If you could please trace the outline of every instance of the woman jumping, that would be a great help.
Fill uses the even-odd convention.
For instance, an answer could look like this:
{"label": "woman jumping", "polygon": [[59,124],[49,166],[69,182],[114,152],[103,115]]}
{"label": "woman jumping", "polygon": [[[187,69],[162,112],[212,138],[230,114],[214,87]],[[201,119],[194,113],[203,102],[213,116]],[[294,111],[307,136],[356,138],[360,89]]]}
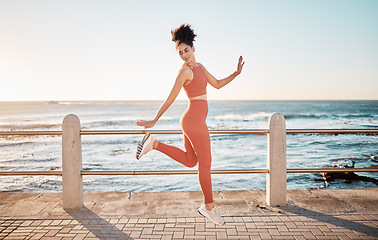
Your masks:
{"label": "woman jumping", "polygon": [[158,111],[154,119],[150,121],[139,120],[136,124],[145,128],[150,128],[154,126],[159,119],[171,105],[175,100],[183,86],[189,100],[189,104],[187,109],[181,117],[180,121],[180,125],[183,132],[185,151],[175,147],[167,145],[156,140],[154,136],[149,133],[146,134],[137,148],[136,157],[138,160],[145,154],[154,149],[163,153],[180,163],[188,167],[194,167],[198,164],[198,170],[199,182],[204,196],[205,202],[198,210],[198,212],[216,224],[224,224],[223,218],[217,214],[214,204],[212,192],[211,171],[211,151],[209,131],[206,122],[208,112],[207,95],[206,88],[208,83],[215,88],[219,89],[226,85],[241,73],[244,63],[241,55],[235,72],[226,78],[218,80],[209,73],[202,64],[196,62],[194,53],[195,49],[193,42],[196,36],[191,28],[189,24],[184,24],[172,31],[172,40],[176,45],[176,49],[184,63],[179,72],[174,85],[168,97]]}

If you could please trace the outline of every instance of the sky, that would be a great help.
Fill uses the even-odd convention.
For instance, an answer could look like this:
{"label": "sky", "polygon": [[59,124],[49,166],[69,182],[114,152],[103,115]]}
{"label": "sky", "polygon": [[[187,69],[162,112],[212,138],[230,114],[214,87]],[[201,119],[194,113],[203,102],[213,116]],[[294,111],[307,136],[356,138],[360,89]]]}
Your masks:
{"label": "sky", "polygon": [[[48,0],[0,0],[0,101],[118,100],[161,100],[167,97],[174,83],[182,62],[171,39],[170,31],[184,23],[191,24],[198,37],[194,43],[196,60],[204,65],[209,72],[219,80],[236,71],[238,56],[243,55],[245,62],[243,73],[219,91],[208,86],[208,99],[213,100],[378,100],[378,1],[358,0],[294,0],[196,1],[175,1],[79,0],[52,1]],[[186,99],[183,89],[177,99]]]}

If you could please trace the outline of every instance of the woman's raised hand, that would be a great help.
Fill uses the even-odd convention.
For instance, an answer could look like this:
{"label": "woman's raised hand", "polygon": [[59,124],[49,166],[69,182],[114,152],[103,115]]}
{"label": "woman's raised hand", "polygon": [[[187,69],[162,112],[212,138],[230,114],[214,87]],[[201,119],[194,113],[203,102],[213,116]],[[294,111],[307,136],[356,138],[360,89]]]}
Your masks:
{"label": "woman's raised hand", "polygon": [[239,75],[242,71],[242,69],[244,65],[245,62],[243,62],[243,57],[241,56],[240,55],[239,59],[236,73]]}
{"label": "woman's raised hand", "polygon": [[136,122],[137,125],[146,128],[144,129],[149,128],[150,128],[154,126],[155,124],[155,122],[153,121],[148,121],[140,120]]}

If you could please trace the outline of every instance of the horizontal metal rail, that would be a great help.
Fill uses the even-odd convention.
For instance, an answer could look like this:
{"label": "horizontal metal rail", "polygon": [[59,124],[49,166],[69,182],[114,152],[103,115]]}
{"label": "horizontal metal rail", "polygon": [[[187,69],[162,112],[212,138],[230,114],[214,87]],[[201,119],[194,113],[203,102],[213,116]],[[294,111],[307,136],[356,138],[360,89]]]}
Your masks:
{"label": "horizontal metal rail", "polygon": [[27,175],[53,175],[62,176],[62,171],[0,171],[0,176],[10,176]]}
{"label": "horizontal metal rail", "polygon": [[378,172],[378,168],[324,168],[326,169],[318,168],[305,168],[303,169],[287,169],[286,173],[305,173],[324,172],[332,172],[330,173],[339,172]]}
{"label": "horizontal metal rail", "polygon": [[[175,170],[173,171],[82,171],[82,175],[179,175],[196,174],[199,172],[195,170]],[[378,168],[342,168],[332,169],[310,168],[304,169],[287,169],[287,173],[303,173],[324,172],[378,172]],[[212,170],[210,174],[244,174],[265,173],[269,173],[269,169],[237,169],[235,170]]]}
{"label": "horizontal metal rail", "polygon": [[[82,130],[80,135],[101,135],[122,134],[144,134],[148,132],[152,133],[153,134],[182,134],[182,130],[147,130],[149,131],[143,130]],[[228,129],[226,130],[209,130],[210,134],[267,134],[269,133],[268,129],[244,129],[240,130],[236,129]]]}
{"label": "horizontal metal rail", "polygon": [[[81,130],[80,133],[82,135],[125,135],[144,134],[147,132],[154,134],[182,134],[181,130],[124,130]],[[287,129],[285,133],[289,134],[315,133],[334,134],[362,133],[378,133],[378,129]],[[270,130],[266,129],[228,129],[224,130],[209,130],[210,134],[268,134]],[[0,131],[0,136],[23,135],[62,135],[62,131]]]}
{"label": "horizontal metal rail", "polygon": [[[196,174],[199,172],[196,170],[172,170],[170,171],[81,171],[82,175],[181,175]],[[234,170],[213,170],[212,169],[211,174],[237,174],[256,173],[269,173],[268,169],[236,169]]]}
{"label": "horizontal metal rail", "polygon": [[[86,171],[82,170],[81,173],[83,175],[183,175],[196,174],[199,172],[195,170],[178,170],[156,171]],[[302,169],[287,169],[286,173],[298,173],[331,172],[378,172],[378,168],[329,168],[325,169],[319,168],[306,168]],[[5,176],[28,175],[56,175],[61,176],[63,171],[0,171],[0,176]],[[212,170],[210,174],[244,174],[265,173],[269,173],[269,169],[235,169],[233,170]]]}
{"label": "horizontal metal rail", "polygon": [[287,129],[286,132],[288,134],[310,133],[319,133],[336,134],[340,134],[359,133],[378,133],[378,129]]}
{"label": "horizontal metal rail", "polygon": [[[148,132],[155,134],[182,134],[182,130],[148,130],[150,131],[142,130],[81,130],[80,133],[82,135],[125,135],[144,134]],[[209,130],[210,134],[267,134],[269,131],[266,129],[245,129],[241,130]],[[62,131],[0,131],[0,135],[6,136],[9,135],[62,135]]]}
{"label": "horizontal metal rail", "polygon": [[0,131],[0,136],[4,136],[19,135],[49,135],[53,136],[54,135],[62,135],[62,131]]}

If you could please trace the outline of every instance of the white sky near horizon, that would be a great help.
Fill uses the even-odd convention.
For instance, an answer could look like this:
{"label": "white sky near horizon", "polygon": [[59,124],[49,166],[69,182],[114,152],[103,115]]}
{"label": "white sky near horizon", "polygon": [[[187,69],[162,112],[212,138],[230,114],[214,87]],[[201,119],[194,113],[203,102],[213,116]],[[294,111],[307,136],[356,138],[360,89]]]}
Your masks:
{"label": "white sky near horizon", "polygon": [[[269,0],[265,1],[174,1],[78,0],[57,1],[39,0],[0,0],[0,101],[73,100],[147,100],[164,99],[168,96],[182,62],[171,39],[170,31],[183,23],[191,24],[196,34],[196,60],[201,63],[217,78],[223,78],[235,71],[239,55],[243,56],[246,62],[242,74],[227,86],[218,91],[208,86],[208,95],[210,100],[335,100],[365,99],[378,100],[378,1],[359,0],[303,1],[298,0],[278,1]],[[186,99],[183,90],[178,99]]]}

